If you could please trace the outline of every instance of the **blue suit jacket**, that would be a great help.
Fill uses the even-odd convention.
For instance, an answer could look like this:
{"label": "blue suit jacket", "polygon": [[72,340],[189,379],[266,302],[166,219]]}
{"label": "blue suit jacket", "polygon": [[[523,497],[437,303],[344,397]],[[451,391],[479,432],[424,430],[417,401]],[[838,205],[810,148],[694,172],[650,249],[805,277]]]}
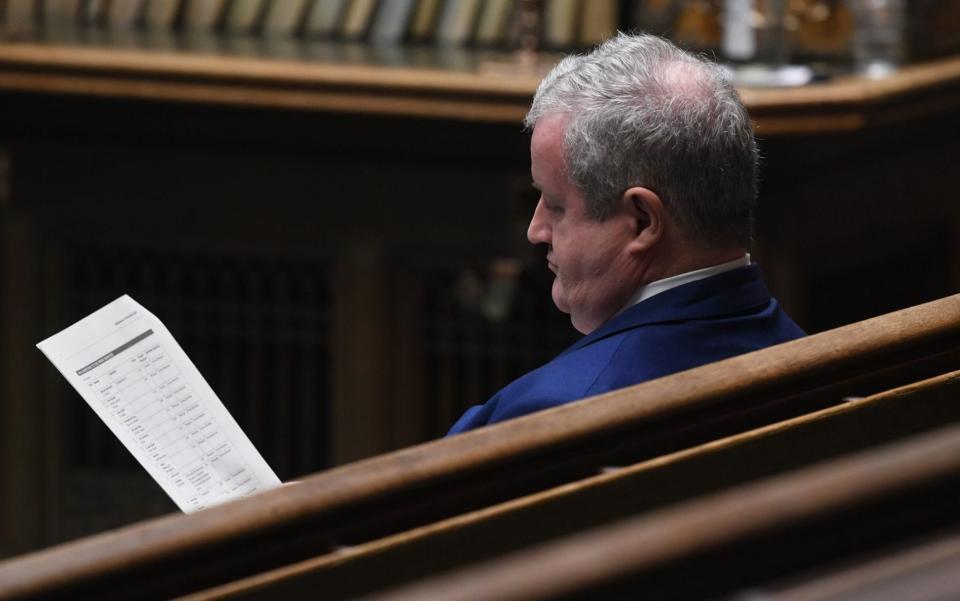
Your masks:
{"label": "blue suit jacket", "polygon": [[606,392],[804,336],[804,332],[782,311],[765,286],[758,265],[749,265],[670,289],[641,302],[614,317],[564,351],[550,362],[512,382],[482,405],[472,407],[455,423],[448,434],[454,434]]}

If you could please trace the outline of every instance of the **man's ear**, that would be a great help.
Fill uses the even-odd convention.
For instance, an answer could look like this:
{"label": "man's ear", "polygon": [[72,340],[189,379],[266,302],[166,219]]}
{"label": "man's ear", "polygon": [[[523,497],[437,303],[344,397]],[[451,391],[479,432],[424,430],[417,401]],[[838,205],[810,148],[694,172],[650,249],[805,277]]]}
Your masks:
{"label": "man's ear", "polygon": [[625,190],[623,199],[635,220],[636,226],[636,233],[629,245],[631,252],[645,252],[654,247],[664,235],[668,217],[661,198],[654,192],[648,188],[642,187],[633,187]]}

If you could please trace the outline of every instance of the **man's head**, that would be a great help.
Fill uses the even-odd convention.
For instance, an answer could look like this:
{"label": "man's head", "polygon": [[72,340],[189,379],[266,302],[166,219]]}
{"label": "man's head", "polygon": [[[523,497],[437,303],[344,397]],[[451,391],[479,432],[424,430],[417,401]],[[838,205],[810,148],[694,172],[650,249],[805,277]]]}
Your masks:
{"label": "man's head", "polygon": [[657,37],[618,35],[589,54],[564,58],[540,84],[525,123],[534,130],[531,145],[532,176],[542,195],[527,234],[531,242],[548,244],[548,263],[557,276],[552,291],[558,308],[570,313],[574,327],[589,333],[620,309],[640,285],[740,253],[748,247],[756,192],[757,151],[747,113],[720,67],[690,55]]}

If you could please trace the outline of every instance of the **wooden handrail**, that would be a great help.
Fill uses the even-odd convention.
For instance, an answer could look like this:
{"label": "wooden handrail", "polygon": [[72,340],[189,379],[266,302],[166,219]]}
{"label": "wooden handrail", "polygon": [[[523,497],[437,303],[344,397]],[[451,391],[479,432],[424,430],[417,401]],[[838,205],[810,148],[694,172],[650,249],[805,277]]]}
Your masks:
{"label": "wooden handrail", "polygon": [[678,452],[488,508],[288,566],[190,595],[184,601],[293,598],[322,589],[326,601],[352,598],[528,547],[740,484],[885,443],[960,420],[960,371],[951,373]]}
{"label": "wooden handrail", "polygon": [[706,497],[503,558],[372,597],[364,597],[364,601],[477,601],[496,598],[501,601],[544,601],[550,599],[611,599],[642,598],[698,599],[728,595],[861,554],[932,533],[954,530],[960,521],[955,505],[960,495],[960,426],[955,425],[884,447]]}
{"label": "wooden handrail", "polygon": [[939,374],[960,365],[960,294],[851,325],[447,439],[427,443],[318,474],[297,485],[190,515],[170,515],[0,563],[0,598],[85,594],[106,598],[129,595],[166,596],[182,594],[367,541],[594,475],[602,466],[622,466],[837,404],[846,396],[862,396]]}
{"label": "wooden handrail", "polygon": [[[9,41],[0,43],[0,90],[47,94],[60,94],[200,104],[214,104],[507,123],[520,123],[547,64],[537,72],[504,66],[511,59],[506,53],[491,61],[475,60],[473,66],[449,68],[411,64],[378,65],[361,62],[295,59],[283,54],[271,57],[266,43],[263,56],[224,52],[185,51],[166,38],[126,36],[139,42],[114,44],[102,35],[96,40]],[[960,107],[960,58],[953,57],[906,67],[884,81],[845,76],[829,82],[788,89],[743,88],[740,92],[761,136],[857,131],[881,124],[908,121],[923,115],[957,112]],[[301,50],[309,56],[309,44]]]}

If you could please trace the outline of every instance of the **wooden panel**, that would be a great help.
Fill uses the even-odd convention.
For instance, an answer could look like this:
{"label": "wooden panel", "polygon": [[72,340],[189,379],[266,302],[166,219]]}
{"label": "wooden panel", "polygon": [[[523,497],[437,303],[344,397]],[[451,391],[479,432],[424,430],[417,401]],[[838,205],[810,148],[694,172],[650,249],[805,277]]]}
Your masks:
{"label": "wooden panel", "polygon": [[353,545],[594,475],[600,466],[626,465],[838,403],[844,396],[863,395],[941,373],[960,360],[960,295],[874,319],[454,437],[414,447],[319,474],[294,487],[271,492],[197,514],[169,516],[43,551],[0,565],[0,579],[6,583],[5,595],[45,594],[110,596],[147,594],[167,596],[217,584],[321,554],[343,545]]}
{"label": "wooden panel", "polygon": [[886,392],[666,456],[614,470],[561,487],[330,554],[192,595],[190,600],[291,598],[322,589],[326,600],[347,599],[493,557],[752,480],[782,472],[960,421],[960,371]]}
{"label": "wooden panel", "polygon": [[20,216],[11,211],[0,224],[0,306],[5,317],[0,327],[0,446],[0,477],[4,483],[21,482],[21,486],[0,485],[0,512],[19,516],[18,520],[0,533],[0,553],[7,549],[18,549],[34,542],[34,536],[43,530],[43,490],[46,460],[38,448],[37,441],[46,442],[42,425],[46,407],[31,402],[33,390],[42,384],[36,376],[39,358],[34,351],[31,331],[42,315],[43,300],[38,294],[41,259],[36,254],[36,231]]}
{"label": "wooden panel", "polygon": [[334,288],[337,292],[334,309],[335,319],[333,338],[337,345],[333,352],[334,381],[331,434],[331,445],[335,453],[334,464],[340,464],[371,456],[382,450],[390,428],[383,411],[379,410],[382,399],[389,396],[386,374],[378,368],[388,364],[390,348],[387,301],[391,300],[385,288],[386,284],[377,245],[358,243],[343,250]]}

